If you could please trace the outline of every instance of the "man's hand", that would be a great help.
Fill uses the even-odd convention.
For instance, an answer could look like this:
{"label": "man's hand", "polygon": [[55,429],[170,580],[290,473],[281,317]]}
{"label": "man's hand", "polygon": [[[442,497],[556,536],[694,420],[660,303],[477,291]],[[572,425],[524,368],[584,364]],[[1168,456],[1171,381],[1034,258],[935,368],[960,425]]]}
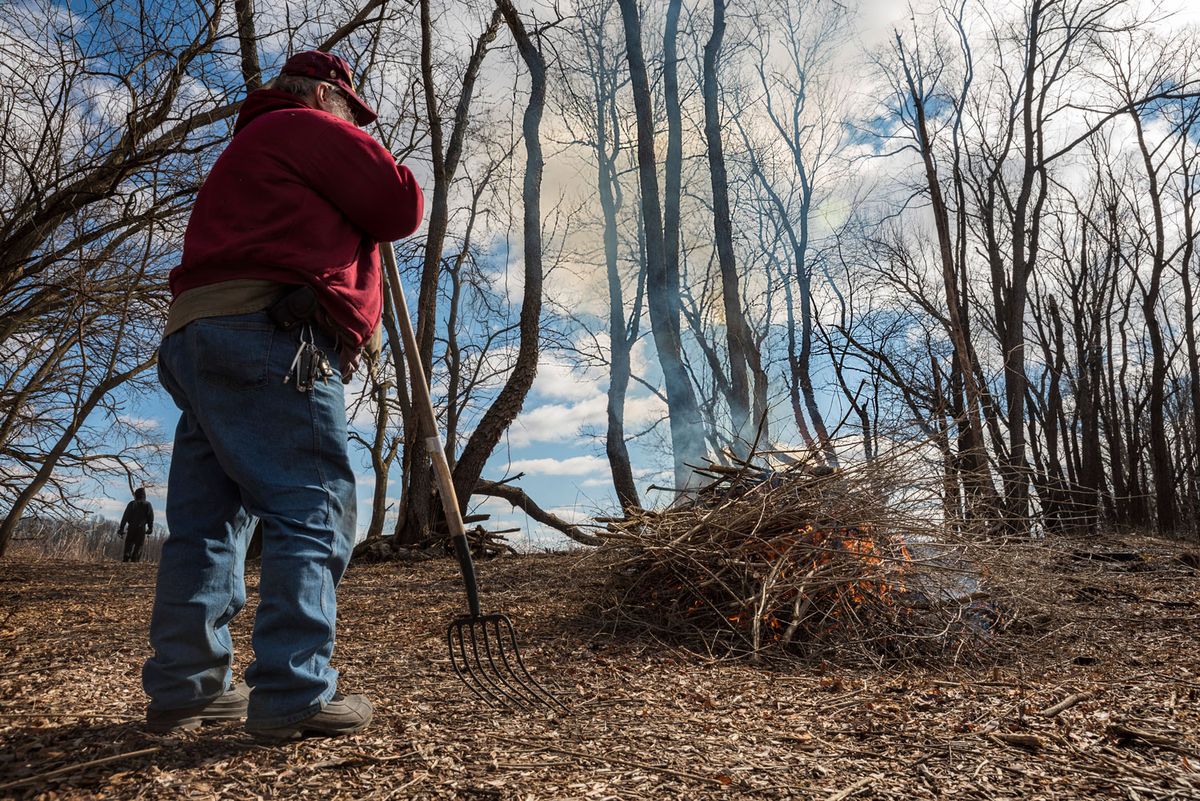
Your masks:
{"label": "man's hand", "polygon": [[349,384],[357,371],[361,361],[362,352],[361,348],[352,348],[346,345],[342,345],[339,351],[339,360],[343,384]]}

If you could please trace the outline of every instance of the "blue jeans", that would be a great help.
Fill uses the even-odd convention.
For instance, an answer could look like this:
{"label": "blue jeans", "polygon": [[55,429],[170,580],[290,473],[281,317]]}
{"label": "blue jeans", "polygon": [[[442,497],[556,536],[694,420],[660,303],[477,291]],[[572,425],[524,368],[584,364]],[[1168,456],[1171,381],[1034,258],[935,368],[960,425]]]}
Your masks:
{"label": "blue jeans", "polygon": [[[312,715],[335,695],[337,672],[330,666],[336,627],[336,588],[347,566],[356,535],[356,492],[349,457],[343,386],[337,377],[300,394],[293,380],[282,384],[299,344],[299,333],[279,331],[263,312],[196,320],[163,340],[159,356],[159,378],[181,411],[171,462],[166,509],[169,535],[162,549],[150,634],[154,654],[143,666],[143,685],[154,711],[198,706],[221,695],[230,685],[233,648],[228,625],[245,604],[244,556],[255,517],[264,523],[259,601],[253,632],[255,659],[245,676],[252,689],[248,718],[261,726],[285,725]],[[316,329],[315,339],[337,371],[337,350],[333,338]]]}

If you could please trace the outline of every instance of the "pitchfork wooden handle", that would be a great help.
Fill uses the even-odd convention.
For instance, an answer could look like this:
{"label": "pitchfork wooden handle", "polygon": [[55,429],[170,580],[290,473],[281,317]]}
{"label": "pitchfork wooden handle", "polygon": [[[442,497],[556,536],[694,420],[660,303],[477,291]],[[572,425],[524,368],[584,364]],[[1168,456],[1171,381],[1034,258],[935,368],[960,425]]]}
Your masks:
{"label": "pitchfork wooden handle", "polygon": [[451,472],[437,426],[436,417],[405,298],[401,285],[393,247],[389,241],[379,245],[386,270],[386,282],[393,303],[410,372],[413,395],[413,405],[426,436],[426,447],[431,459],[448,529],[452,538],[464,580],[470,614],[476,618],[481,615],[474,566],[460,510]]}

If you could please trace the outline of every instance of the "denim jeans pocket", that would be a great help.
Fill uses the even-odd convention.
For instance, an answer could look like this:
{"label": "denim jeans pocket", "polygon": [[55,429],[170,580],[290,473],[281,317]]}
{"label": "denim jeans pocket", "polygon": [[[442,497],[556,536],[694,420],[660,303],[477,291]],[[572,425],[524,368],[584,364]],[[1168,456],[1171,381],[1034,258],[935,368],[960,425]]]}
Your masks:
{"label": "denim jeans pocket", "polygon": [[268,384],[271,350],[277,329],[270,322],[238,316],[223,318],[208,318],[195,321],[189,327],[194,338],[192,351],[195,355],[198,372],[201,379],[233,390],[250,390],[263,388]]}

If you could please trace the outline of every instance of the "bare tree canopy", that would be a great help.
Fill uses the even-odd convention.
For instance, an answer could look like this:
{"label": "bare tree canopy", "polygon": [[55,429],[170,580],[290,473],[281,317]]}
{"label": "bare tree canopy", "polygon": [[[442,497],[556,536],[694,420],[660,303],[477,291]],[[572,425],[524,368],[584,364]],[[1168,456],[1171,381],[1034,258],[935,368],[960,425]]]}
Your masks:
{"label": "bare tree canopy", "polygon": [[[919,442],[942,487],[940,515],[1004,534],[1127,526],[1183,535],[1200,533],[1200,358],[1195,247],[1200,139],[1200,38],[1191,6],[1114,0],[1029,0],[995,9],[977,0],[920,0],[903,11],[873,2],[580,0],[566,15],[545,4],[452,0],[268,3],[104,3],[68,13],[48,0],[7,6],[0,32],[0,434],[0,551],[23,516],[78,514],[98,487],[162,481],[165,437],[132,412],[155,396],[155,356],[189,209],[243,99],[300,48],[334,49],[350,60],[357,85],[381,111],[373,133],[416,170],[431,199],[424,229],[397,248],[402,280],[416,300],[417,338],[467,514],[521,513],[575,541],[592,542],[568,496],[589,495],[592,514],[634,513],[685,497],[696,470],[763,451],[787,451],[835,470]],[[365,537],[411,548],[437,540],[440,523],[390,308],[384,311],[384,354],[352,393],[352,441],[373,484],[363,495]]]}

